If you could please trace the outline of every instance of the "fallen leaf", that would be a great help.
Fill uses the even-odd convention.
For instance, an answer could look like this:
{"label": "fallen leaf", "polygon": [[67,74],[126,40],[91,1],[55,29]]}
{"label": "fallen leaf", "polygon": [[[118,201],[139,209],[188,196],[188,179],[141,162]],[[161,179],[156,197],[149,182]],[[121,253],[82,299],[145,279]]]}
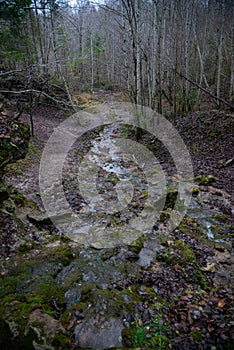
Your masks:
{"label": "fallen leaf", "polygon": [[175,264],[174,267],[176,271],[180,271],[181,270],[181,266],[179,264]]}
{"label": "fallen leaf", "polygon": [[218,307],[223,308],[226,304],[225,300],[220,300],[218,303]]}
{"label": "fallen leaf", "polygon": [[183,301],[189,301],[189,298],[185,296],[182,296],[181,299]]}
{"label": "fallen leaf", "polygon": [[215,271],[215,263],[207,263],[207,266],[202,268],[201,267],[201,271],[211,272],[214,273]]}
{"label": "fallen leaf", "polygon": [[215,330],[215,328],[209,325],[208,326],[208,331],[211,332]]}

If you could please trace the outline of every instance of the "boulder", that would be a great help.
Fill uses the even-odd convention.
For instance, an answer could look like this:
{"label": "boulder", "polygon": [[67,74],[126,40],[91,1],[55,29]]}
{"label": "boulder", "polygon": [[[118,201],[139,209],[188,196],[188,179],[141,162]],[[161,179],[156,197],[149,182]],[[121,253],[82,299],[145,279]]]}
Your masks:
{"label": "boulder", "polygon": [[0,174],[0,179],[3,175],[3,172],[6,165],[14,162],[25,157],[27,153],[28,149],[28,145],[30,137],[30,130],[28,124],[21,123],[17,121],[13,117],[0,114]]}

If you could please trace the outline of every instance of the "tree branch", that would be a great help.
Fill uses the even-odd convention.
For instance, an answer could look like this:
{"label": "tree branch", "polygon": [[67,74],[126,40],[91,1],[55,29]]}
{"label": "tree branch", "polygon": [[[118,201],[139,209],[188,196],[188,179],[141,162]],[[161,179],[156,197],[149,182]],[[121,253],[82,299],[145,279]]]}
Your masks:
{"label": "tree branch", "polygon": [[231,110],[232,111],[234,111],[234,105],[233,105],[225,100],[217,96],[211,92],[201,86],[200,85],[189,78],[185,76],[177,71],[175,71],[176,73],[177,74],[182,77],[182,78],[186,80],[206,93],[214,99],[215,99],[224,104],[228,106]]}
{"label": "tree branch", "polygon": [[30,93],[34,93],[42,95],[54,102],[60,104],[67,104],[72,107],[70,103],[68,101],[60,100],[57,99],[53,97],[42,91],[40,91],[32,89],[26,89],[28,90],[14,91],[4,90],[0,90],[0,93],[6,93],[19,95],[18,94]]}

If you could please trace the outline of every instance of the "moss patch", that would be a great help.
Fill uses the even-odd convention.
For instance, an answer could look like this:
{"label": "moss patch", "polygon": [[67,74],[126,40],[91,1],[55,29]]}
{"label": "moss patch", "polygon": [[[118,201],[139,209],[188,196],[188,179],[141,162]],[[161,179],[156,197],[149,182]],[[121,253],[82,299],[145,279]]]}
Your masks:
{"label": "moss patch", "polygon": [[194,342],[198,342],[202,341],[202,334],[200,330],[195,330],[191,332],[190,335],[192,339]]}
{"label": "moss patch", "polygon": [[181,274],[183,274],[185,279],[189,282],[198,283],[204,290],[208,287],[204,276],[201,271],[200,267],[196,259],[195,255],[188,245],[181,240],[177,240],[167,249],[157,255],[157,260],[164,262],[169,265],[180,266],[179,270]]}
{"label": "moss patch", "polygon": [[197,184],[206,186],[212,184],[214,182],[216,182],[216,178],[212,175],[199,175],[194,178],[194,182],[199,183]]}

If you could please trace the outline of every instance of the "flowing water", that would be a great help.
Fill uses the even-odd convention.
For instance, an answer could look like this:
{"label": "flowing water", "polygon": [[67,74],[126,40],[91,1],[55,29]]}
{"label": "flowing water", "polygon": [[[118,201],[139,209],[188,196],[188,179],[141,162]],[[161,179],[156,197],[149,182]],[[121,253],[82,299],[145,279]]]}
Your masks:
{"label": "flowing water", "polygon": [[[71,313],[71,323],[68,327],[73,328],[73,336],[75,345],[84,348],[103,349],[122,346],[122,340],[121,336],[125,323],[129,325],[130,319],[127,310],[122,309],[121,302],[132,303],[131,294],[121,283],[132,277],[136,278],[155,261],[156,254],[165,249],[165,243],[174,238],[168,233],[166,222],[160,222],[159,218],[154,215],[159,213],[152,204],[154,199],[164,195],[165,179],[162,179],[162,172],[158,162],[153,163],[147,152],[145,158],[141,155],[132,153],[131,144],[126,145],[129,151],[123,154],[121,141],[114,137],[118,134],[119,124],[106,126],[95,140],[91,142],[91,147],[81,161],[75,148],[68,154],[65,174],[64,189],[67,200],[74,210],[73,222],[63,222],[61,234],[71,238],[73,247],[79,247],[78,252],[68,265],[62,267],[43,261],[32,269],[30,280],[22,282],[16,293],[23,294],[35,289],[45,275],[54,275],[56,285],[67,287],[63,298],[68,309],[86,302],[85,315]],[[223,224],[216,218],[222,214],[219,208],[212,207],[200,198],[200,193],[197,198],[193,197],[187,212],[187,217],[196,222],[201,237],[219,243],[224,243],[230,246],[230,238],[226,235],[217,238],[217,233],[222,233]],[[60,194],[56,192],[57,183],[52,190],[56,193],[50,198],[56,210],[62,211],[57,200]],[[110,292],[112,286],[120,286],[118,295]],[[34,219],[42,220],[40,215],[34,214]],[[135,226],[128,224],[136,218]],[[154,177],[147,176],[153,172]],[[232,206],[226,203],[232,211]],[[143,241],[139,242],[143,235]]]}

